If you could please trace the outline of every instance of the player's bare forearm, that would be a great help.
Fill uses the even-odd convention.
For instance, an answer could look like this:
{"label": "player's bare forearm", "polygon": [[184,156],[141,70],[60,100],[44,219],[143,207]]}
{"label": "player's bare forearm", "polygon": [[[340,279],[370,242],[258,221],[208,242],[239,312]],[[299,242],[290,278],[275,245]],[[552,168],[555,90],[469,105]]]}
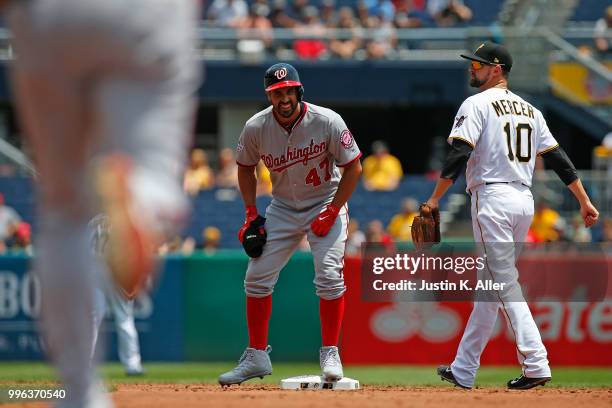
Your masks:
{"label": "player's bare forearm", "polygon": [[439,204],[439,201],[453,184],[453,180],[446,178],[439,178],[437,182],[433,192],[431,196],[427,201],[427,205],[433,208],[438,208]]}
{"label": "player's bare forearm", "polygon": [[256,206],[256,191],[257,181],[255,173],[256,166],[251,167],[239,166],[238,169],[238,181],[239,187],[245,206],[245,207],[252,206]]}
{"label": "player's bare forearm", "polygon": [[580,179],[576,179],[576,180],[567,186],[572,192],[580,204],[581,206],[585,203],[590,201],[590,200],[582,184]]}
{"label": "player's bare forearm", "polygon": [[362,171],[362,168],[360,160],[355,160],[355,161],[346,166],[339,184],[338,189],[331,204],[340,209],[348,200],[354,191],[360,179]]}
{"label": "player's bare forearm", "polygon": [[599,213],[595,207],[591,202],[582,184],[580,179],[577,179],[568,185],[568,187],[572,192],[578,201],[580,205],[580,212],[586,227],[589,227],[593,225],[598,221]]}

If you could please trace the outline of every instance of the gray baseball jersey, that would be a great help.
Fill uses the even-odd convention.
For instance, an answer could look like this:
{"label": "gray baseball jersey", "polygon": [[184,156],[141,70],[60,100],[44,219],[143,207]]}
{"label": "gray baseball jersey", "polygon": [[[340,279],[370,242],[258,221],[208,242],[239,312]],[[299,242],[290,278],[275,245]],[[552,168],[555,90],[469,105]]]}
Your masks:
{"label": "gray baseball jersey", "polygon": [[342,272],[348,222],[347,207],[343,206],[334,225],[326,237],[318,237],[310,230],[310,224],[334,197],[341,177],[338,167],[342,167],[360,158],[361,154],[353,137],[340,115],[329,109],[310,104],[303,103],[303,111],[290,132],[286,130],[277,122],[270,107],[258,113],[248,120],[240,137],[237,149],[237,161],[240,166],[255,166],[261,159],[270,171],[273,187],[273,200],[266,212],[267,243],[261,257],[250,260],[245,279],[245,290],[248,296],[261,297],[271,294],[281,271],[306,234],[314,258],[315,276],[314,281],[317,295],[325,299],[336,299],[346,291]]}
{"label": "gray baseball jersey", "polygon": [[237,149],[237,163],[242,166],[255,166],[261,158],[270,172],[273,188],[272,194],[274,199],[290,208],[301,210],[331,202],[339,184],[340,174],[338,167],[342,167],[359,158],[361,153],[352,135],[340,115],[329,109],[304,102],[304,109],[290,133],[278,123],[273,114],[271,106],[255,115],[248,120],[240,137]]}

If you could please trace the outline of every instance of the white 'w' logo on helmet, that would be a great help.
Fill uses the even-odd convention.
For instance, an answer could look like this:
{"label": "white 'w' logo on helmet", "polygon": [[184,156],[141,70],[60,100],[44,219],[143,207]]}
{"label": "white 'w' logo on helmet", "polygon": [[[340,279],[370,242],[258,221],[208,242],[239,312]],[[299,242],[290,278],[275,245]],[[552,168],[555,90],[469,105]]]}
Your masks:
{"label": "white 'w' logo on helmet", "polygon": [[286,77],[288,72],[287,73],[287,69],[284,67],[280,69],[279,69],[274,72],[275,77],[279,80]]}

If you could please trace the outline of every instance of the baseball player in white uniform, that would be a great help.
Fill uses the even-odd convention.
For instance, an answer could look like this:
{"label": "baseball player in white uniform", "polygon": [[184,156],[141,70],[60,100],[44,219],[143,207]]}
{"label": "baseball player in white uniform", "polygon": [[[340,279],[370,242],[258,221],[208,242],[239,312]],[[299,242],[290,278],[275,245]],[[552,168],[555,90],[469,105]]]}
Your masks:
{"label": "baseball player in white uniform", "polygon": [[129,376],[139,376],[144,374],[141,358],[138,333],[135,326],[134,317],[134,299],[127,298],[123,292],[110,278],[110,274],[105,264],[106,245],[109,237],[109,224],[108,217],[103,214],[98,214],[89,222],[89,228],[91,235],[91,243],[94,253],[98,259],[99,278],[99,286],[97,291],[94,312],[94,320],[99,323],[93,326],[96,331],[94,338],[94,345],[98,342],[100,328],[108,305],[113,317],[117,334],[117,347],[119,360],[123,366],[125,374]]}
{"label": "baseball player in white uniform", "polygon": [[[347,233],[348,217],[346,203],[358,183],[361,173],[360,150],[342,118],[332,110],[303,102],[303,87],[295,68],[289,64],[279,63],[270,67],[265,73],[264,86],[271,105],[248,120],[239,139],[237,150],[240,189],[246,208],[246,220],[238,236],[251,257],[244,282],[246,297],[249,345],[240,359],[237,367],[219,377],[220,385],[239,384],[248,379],[271,374],[272,370],[267,343],[268,327],[272,306],[272,293],[281,269],[285,266],[305,235],[309,242],[314,260],[316,294],[320,297],[320,309],[322,344],[320,351],[320,363],[324,379],[335,380],[344,377],[337,345],[344,312],[344,297],[343,260]],[[261,159],[271,173],[273,200],[266,210],[266,218],[259,216],[256,206],[256,184],[255,167]],[[259,244],[258,251],[250,252],[250,241],[260,239]]]}
{"label": "baseball player in white uniform", "polygon": [[92,363],[95,258],[90,247],[88,221],[102,209],[109,216],[112,234],[109,238],[109,265],[114,278],[133,296],[154,268],[153,248],[165,232],[187,216],[189,207],[179,182],[185,163],[190,140],[198,66],[194,58],[198,9],[194,0],[30,0],[8,2],[8,19],[17,58],[12,65],[13,88],[24,133],[31,147],[38,172],[39,229],[35,267],[41,281],[41,330],[50,357],[66,390],[66,399],[59,404],[72,407],[101,406],[111,404],[98,386]]}
{"label": "baseball player in white uniform", "polygon": [[[551,373],[545,347],[527,304],[514,294],[509,298],[508,294],[516,291],[520,294],[513,245],[505,245],[506,250],[511,247],[510,260],[500,258],[498,243],[519,243],[524,242],[534,214],[533,198],[530,189],[537,156],[541,156],[547,166],[555,171],[580,202],[580,211],[587,228],[595,224],[599,213],[590,201],[570,160],[551,134],[540,111],[508,89],[508,78],[512,65],[512,58],[504,46],[485,41],[473,54],[461,56],[471,61],[470,86],[479,88],[481,92],[466,99],[459,109],[448,139],[451,149],[440,177],[427,205],[437,208],[440,199],[456,179],[466,163],[467,190],[472,199],[471,213],[475,241],[481,244],[488,258],[485,270],[478,272],[491,279],[504,279],[511,284],[504,293],[496,291],[494,301],[476,301],[459,346],[455,360],[450,366],[439,366],[438,373],[442,379],[466,389],[472,388],[482,353],[490,337],[500,308],[515,338],[518,360],[522,367],[522,375],[506,383],[509,389],[529,389],[550,381]],[[505,270],[495,269],[505,263]]]}

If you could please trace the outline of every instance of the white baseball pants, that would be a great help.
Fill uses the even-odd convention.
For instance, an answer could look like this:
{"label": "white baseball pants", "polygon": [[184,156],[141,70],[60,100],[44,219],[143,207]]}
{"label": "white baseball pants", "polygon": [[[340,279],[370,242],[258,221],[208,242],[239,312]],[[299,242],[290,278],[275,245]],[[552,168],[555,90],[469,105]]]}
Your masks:
{"label": "white baseball pants", "polygon": [[[513,244],[500,246],[499,243],[520,243],[524,242],[534,214],[533,198],[529,188],[519,183],[497,183],[488,185],[484,184],[476,187],[472,192],[472,222],[475,241],[482,244],[482,248],[489,259],[484,270],[479,272],[479,276],[497,281],[504,281],[511,286],[503,293],[498,293],[496,301],[475,301],[474,306],[458,348],[457,354],[451,366],[452,373],[460,384],[469,387],[473,386],[476,372],[480,365],[480,357],[493,331],[500,309],[515,339],[518,360],[526,377],[550,377],[551,373],[545,347],[528,306],[524,301],[517,301],[520,294],[514,249]],[[500,271],[500,265],[505,266]]]}

